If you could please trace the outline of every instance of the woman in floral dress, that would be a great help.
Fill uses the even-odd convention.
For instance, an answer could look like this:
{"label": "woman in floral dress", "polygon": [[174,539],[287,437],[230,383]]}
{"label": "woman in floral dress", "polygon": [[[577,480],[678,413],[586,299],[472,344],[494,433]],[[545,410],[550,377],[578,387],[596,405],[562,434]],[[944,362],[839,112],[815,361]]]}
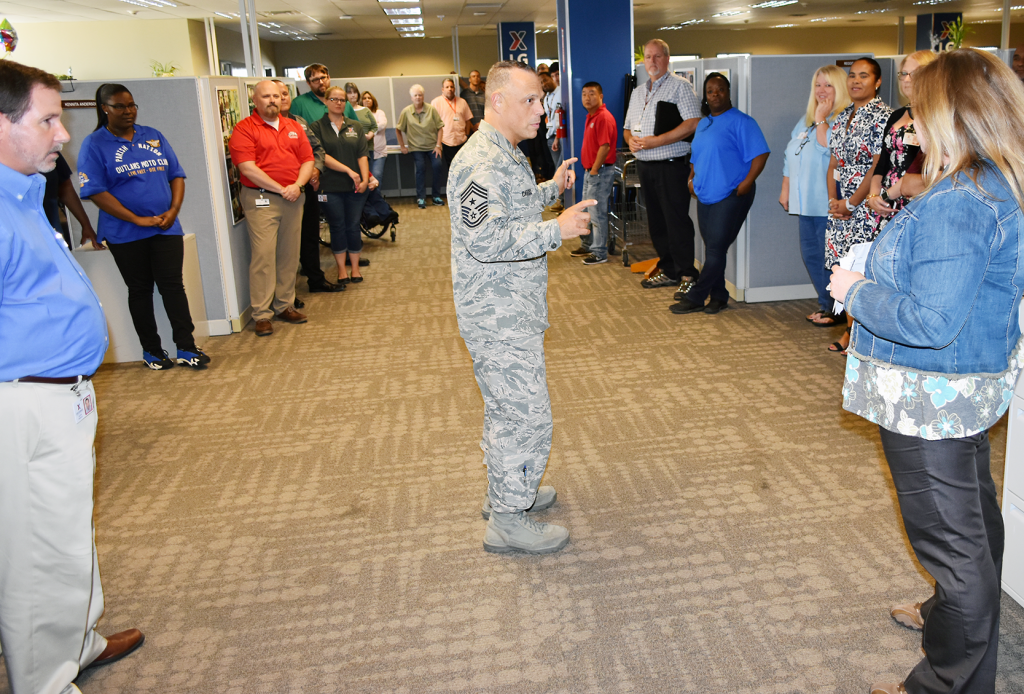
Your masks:
{"label": "woman in floral dress", "polygon": [[919,157],[920,149],[913,121],[913,76],[917,69],[935,60],[936,54],[929,50],[921,50],[905,57],[897,74],[901,91],[909,104],[893,112],[884,128],[882,153],[872,176],[871,190],[866,200],[876,232],[884,228],[893,215],[905,206],[914,193],[921,190],[920,162]]}
{"label": "woman in floral dress", "polygon": [[[847,87],[852,103],[838,115],[832,127],[830,139],[831,157],[826,182],[829,195],[829,217],[826,228],[825,267],[831,269],[856,244],[873,240],[876,232],[869,216],[870,210],[864,203],[870,189],[870,178],[867,174],[875,167],[881,152],[884,126],[892,110],[876,96],[881,83],[881,67],[872,58],[860,58],[852,64],[847,80]],[[828,350],[844,354],[850,338],[849,327],[839,341],[831,344]],[[848,326],[852,324],[848,316]]]}

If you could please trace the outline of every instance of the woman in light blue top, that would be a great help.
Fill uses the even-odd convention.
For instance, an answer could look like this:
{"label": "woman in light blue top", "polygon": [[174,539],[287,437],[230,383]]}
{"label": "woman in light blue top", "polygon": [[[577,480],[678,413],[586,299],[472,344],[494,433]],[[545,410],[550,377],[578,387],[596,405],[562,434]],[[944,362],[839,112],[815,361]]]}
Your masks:
{"label": "woman in light blue top", "polygon": [[799,217],[800,246],[803,260],[817,294],[819,310],[807,316],[807,320],[818,326],[827,327],[843,323],[832,312],[833,302],[827,291],[828,273],[822,262],[825,250],[825,234],[828,210],[828,195],[825,184],[830,155],[829,136],[831,126],[838,114],[851,103],[846,86],[846,73],[836,65],[826,65],[814,72],[806,113],[796,124],[786,149],[780,203],[786,211]]}

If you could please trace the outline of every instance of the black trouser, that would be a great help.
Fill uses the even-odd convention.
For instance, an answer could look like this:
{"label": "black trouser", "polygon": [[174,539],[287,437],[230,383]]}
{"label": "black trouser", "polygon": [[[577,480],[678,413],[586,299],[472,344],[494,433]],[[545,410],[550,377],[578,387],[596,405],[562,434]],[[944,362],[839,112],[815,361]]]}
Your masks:
{"label": "black trouser", "polygon": [[696,282],[687,295],[690,300],[702,303],[709,295],[713,301],[727,302],[729,297],[725,282],[728,249],[736,239],[755,197],[756,185],[753,185],[748,195],[740,196],[734,191],[725,199],[707,206],[698,200],[698,221],[701,235],[705,245],[705,261],[701,272]]}
{"label": "black trouser", "polygon": [[931,441],[888,431],[880,427],[881,440],[894,482],[907,535],[916,556],[935,581],[935,593],[921,608],[924,624],[922,646],[926,655],[906,678],[904,685],[909,694],[940,693],[982,694],[994,692],[1000,616],[1001,575],[1004,534],[1002,519],[989,464],[990,449],[987,431],[965,438]]}
{"label": "black trouser", "polygon": [[326,278],[320,264],[320,210],[316,192],[308,183],[305,187],[305,198],[300,236],[300,252],[299,259],[302,270],[310,287],[316,286],[324,283]]}
{"label": "black trouser", "polygon": [[680,281],[683,276],[696,277],[700,274],[694,267],[695,251],[694,240],[695,234],[694,225],[689,215],[690,197],[688,182],[690,169],[688,156],[661,161],[638,161],[638,170],[643,198],[646,206],[650,238],[659,257],[658,267],[673,281]]}
{"label": "black trouser", "polygon": [[446,169],[450,166],[451,162],[464,145],[465,143],[455,146],[449,146],[442,143],[442,157],[446,165]]}
{"label": "black trouser", "polygon": [[128,289],[128,307],[143,350],[155,356],[162,354],[162,346],[155,319],[153,299],[154,282],[160,292],[166,313],[172,326],[173,340],[178,349],[190,350],[195,346],[193,336],[194,327],[192,322],[182,277],[183,257],[183,236],[158,234],[151,237],[126,243],[111,243],[108,239],[108,246]]}

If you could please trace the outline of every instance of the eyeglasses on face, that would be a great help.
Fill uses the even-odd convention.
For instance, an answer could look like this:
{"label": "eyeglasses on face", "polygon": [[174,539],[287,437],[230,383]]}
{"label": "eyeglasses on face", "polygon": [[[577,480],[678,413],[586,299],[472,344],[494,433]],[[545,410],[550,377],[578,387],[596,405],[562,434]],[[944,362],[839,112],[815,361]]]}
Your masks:
{"label": "eyeglasses on face", "polygon": [[913,78],[914,72],[901,71],[897,73],[897,78],[903,80]]}
{"label": "eyeglasses on face", "polygon": [[333,103],[346,103],[348,99],[344,98],[334,97],[329,97],[327,100]]}
{"label": "eyeglasses on face", "polygon": [[107,103],[103,105],[114,110],[119,113],[122,113],[127,110],[132,110],[137,111],[139,108],[139,104],[132,102],[128,104],[115,104]]}
{"label": "eyeglasses on face", "polygon": [[312,77],[308,80],[311,84],[330,80],[329,74],[316,77]]}

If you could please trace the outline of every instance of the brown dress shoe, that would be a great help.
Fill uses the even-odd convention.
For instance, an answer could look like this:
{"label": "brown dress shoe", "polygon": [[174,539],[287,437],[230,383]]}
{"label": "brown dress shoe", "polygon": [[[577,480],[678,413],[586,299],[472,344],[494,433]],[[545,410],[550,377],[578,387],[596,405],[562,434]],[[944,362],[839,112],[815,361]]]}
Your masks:
{"label": "brown dress shoe", "polygon": [[297,311],[293,308],[289,308],[277,315],[278,319],[289,323],[296,324],[307,323],[307,316]]}
{"label": "brown dress shoe", "polygon": [[96,659],[86,667],[95,667],[110,664],[130,654],[143,645],[145,637],[138,629],[132,628],[106,637],[107,643],[106,647]]}
{"label": "brown dress shoe", "polygon": [[922,603],[914,603],[894,606],[890,612],[893,619],[898,623],[907,628],[919,631],[923,630],[924,622],[921,612]]}
{"label": "brown dress shoe", "polygon": [[870,694],[907,694],[905,689],[902,683],[876,683],[871,686]]}
{"label": "brown dress shoe", "polygon": [[257,336],[270,336],[273,332],[273,327],[270,320],[257,320],[255,326],[255,332]]}

